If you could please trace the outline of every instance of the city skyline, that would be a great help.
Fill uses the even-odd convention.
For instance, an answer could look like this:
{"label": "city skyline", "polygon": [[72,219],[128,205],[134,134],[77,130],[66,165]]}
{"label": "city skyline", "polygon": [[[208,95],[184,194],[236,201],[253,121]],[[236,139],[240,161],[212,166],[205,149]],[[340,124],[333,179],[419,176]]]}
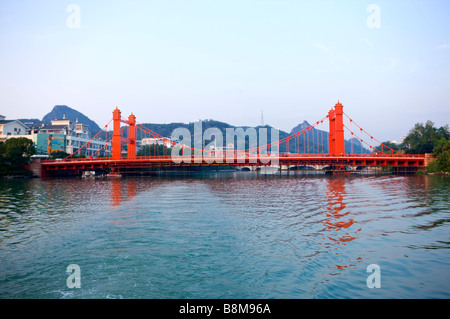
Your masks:
{"label": "city skyline", "polygon": [[305,120],[311,123],[318,120],[339,100],[355,121],[380,140],[397,140],[406,135],[415,123],[431,120],[439,127],[448,124],[450,113],[446,105],[449,95],[449,69],[450,40],[446,31],[450,29],[450,22],[445,18],[450,6],[446,1],[349,2],[326,1],[260,0],[244,2],[173,1],[95,2],[28,1],[1,3],[0,8],[0,38],[1,76],[0,113],[9,119],[24,118],[41,118],[56,105],[66,105],[83,113],[101,127],[109,121],[116,105],[126,114],[134,113],[140,122],[156,123],[193,122],[199,119],[212,119],[235,125],[258,126],[264,112],[264,123],[287,132]]}

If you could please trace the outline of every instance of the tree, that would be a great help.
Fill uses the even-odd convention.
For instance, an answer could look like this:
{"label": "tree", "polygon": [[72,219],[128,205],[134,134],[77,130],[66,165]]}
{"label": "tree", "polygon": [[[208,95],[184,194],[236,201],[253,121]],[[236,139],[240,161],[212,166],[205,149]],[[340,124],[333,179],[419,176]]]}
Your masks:
{"label": "tree", "polygon": [[12,138],[0,143],[0,175],[19,174],[24,174],[29,175],[29,171],[23,168],[23,166],[29,163],[30,157],[36,153],[36,150],[34,146],[32,141],[26,138]]}
{"label": "tree", "polygon": [[158,156],[171,155],[171,149],[166,147],[165,145],[157,144],[153,144],[149,145],[145,145],[137,154],[137,156]]}
{"label": "tree", "polygon": [[425,124],[421,123],[416,123],[413,129],[411,129],[408,135],[404,140],[403,144],[406,149],[406,153],[413,154],[419,154],[432,153],[434,148],[438,146],[443,145],[448,138],[449,140],[448,125],[438,128],[434,127],[434,123],[431,121],[427,121]]}
{"label": "tree", "polygon": [[398,151],[400,150],[400,146],[397,144],[387,141],[385,141],[378,146],[374,148],[374,151],[376,151],[376,153],[383,154],[391,154],[392,152],[392,148],[394,151]]}
{"label": "tree", "polygon": [[431,162],[428,167],[428,171],[431,172],[450,172],[450,140],[448,140],[442,145],[438,146],[434,149],[433,154],[436,158],[436,159]]}
{"label": "tree", "polygon": [[7,140],[4,144],[4,151],[3,155],[5,161],[10,163],[16,166],[21,166],[29,163],[29,158],[37,152],[31,140],[26,138],[12,138]]}
{"label": "tree", "polygon": [[56,159],[65,158],[69,156],[71,154],[65,153],[67,152],[60,150],[56,150],[58,151],[52,151],[49,157],[49,159]]}

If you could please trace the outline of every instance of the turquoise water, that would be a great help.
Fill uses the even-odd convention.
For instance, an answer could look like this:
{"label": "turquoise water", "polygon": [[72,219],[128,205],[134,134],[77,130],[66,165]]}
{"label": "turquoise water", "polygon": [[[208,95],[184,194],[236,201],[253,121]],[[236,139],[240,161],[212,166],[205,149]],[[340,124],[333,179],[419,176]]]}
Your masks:
{"label": "turquoise water", "polygon": [[[278,175],[270,176],[249,172],[222,172],[191,176],[101,179],[0,180],[0,298],[305,298],[450,298],[450,178],[435,176],[370,176]],[[81,288],[68,288],[66,268],[72,264],[79,265]],[[367,267],[373,263],[379,266],[380,288],[369,288]]]}

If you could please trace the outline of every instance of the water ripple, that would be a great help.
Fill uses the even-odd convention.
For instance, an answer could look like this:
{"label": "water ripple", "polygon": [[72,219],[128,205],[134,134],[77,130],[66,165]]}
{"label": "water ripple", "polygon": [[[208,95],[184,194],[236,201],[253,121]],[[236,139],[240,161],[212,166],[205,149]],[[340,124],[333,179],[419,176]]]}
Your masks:
{"label": "water ripple", "polygon": [[[249,172],[170,178],[130,178],[107,180],[62,179],[48,180],[0,180],[0,297],[5,298],[346,298],[448,298],[450,283],[447,269],[450,264],[449,203],[450,179],[433,176],[352,176],[332,177],[320,175],[262,176]],[[366,287],[366,267],[371,263],[380,264],[383,276],[383,289],[375,291]],[[66,287],[66,266],[72,263],[79,264],[82,270],[83,289],[71,290]]]}

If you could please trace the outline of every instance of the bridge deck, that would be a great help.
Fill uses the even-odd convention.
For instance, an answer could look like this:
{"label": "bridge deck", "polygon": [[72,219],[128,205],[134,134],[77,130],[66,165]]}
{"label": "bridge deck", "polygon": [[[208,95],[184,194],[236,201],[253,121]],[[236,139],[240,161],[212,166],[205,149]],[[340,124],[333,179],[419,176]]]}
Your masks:
{"label": "bridge deck", "polygon": [[47,160],[42,162],[42,170],[47,171],[84,170],[134,168],[159,167],[202,166],[243,166],[284,165],[302,166],[315,165],[319,165],[382,167],[409,167],[418,169],[425,167],[425,155],[391,155],[381,154],[377,155],[371,154],[365,155],[353,155],[335,156],[312,154],[314,155],[294,154],[289,155],[233,157],[229,158],[223,157],[198,157],[194,156],[180,157],[176,161],[170,156],[137,157],[134,159],[123,158],[116,160],[109,158],[83,159],[57,160]]}

